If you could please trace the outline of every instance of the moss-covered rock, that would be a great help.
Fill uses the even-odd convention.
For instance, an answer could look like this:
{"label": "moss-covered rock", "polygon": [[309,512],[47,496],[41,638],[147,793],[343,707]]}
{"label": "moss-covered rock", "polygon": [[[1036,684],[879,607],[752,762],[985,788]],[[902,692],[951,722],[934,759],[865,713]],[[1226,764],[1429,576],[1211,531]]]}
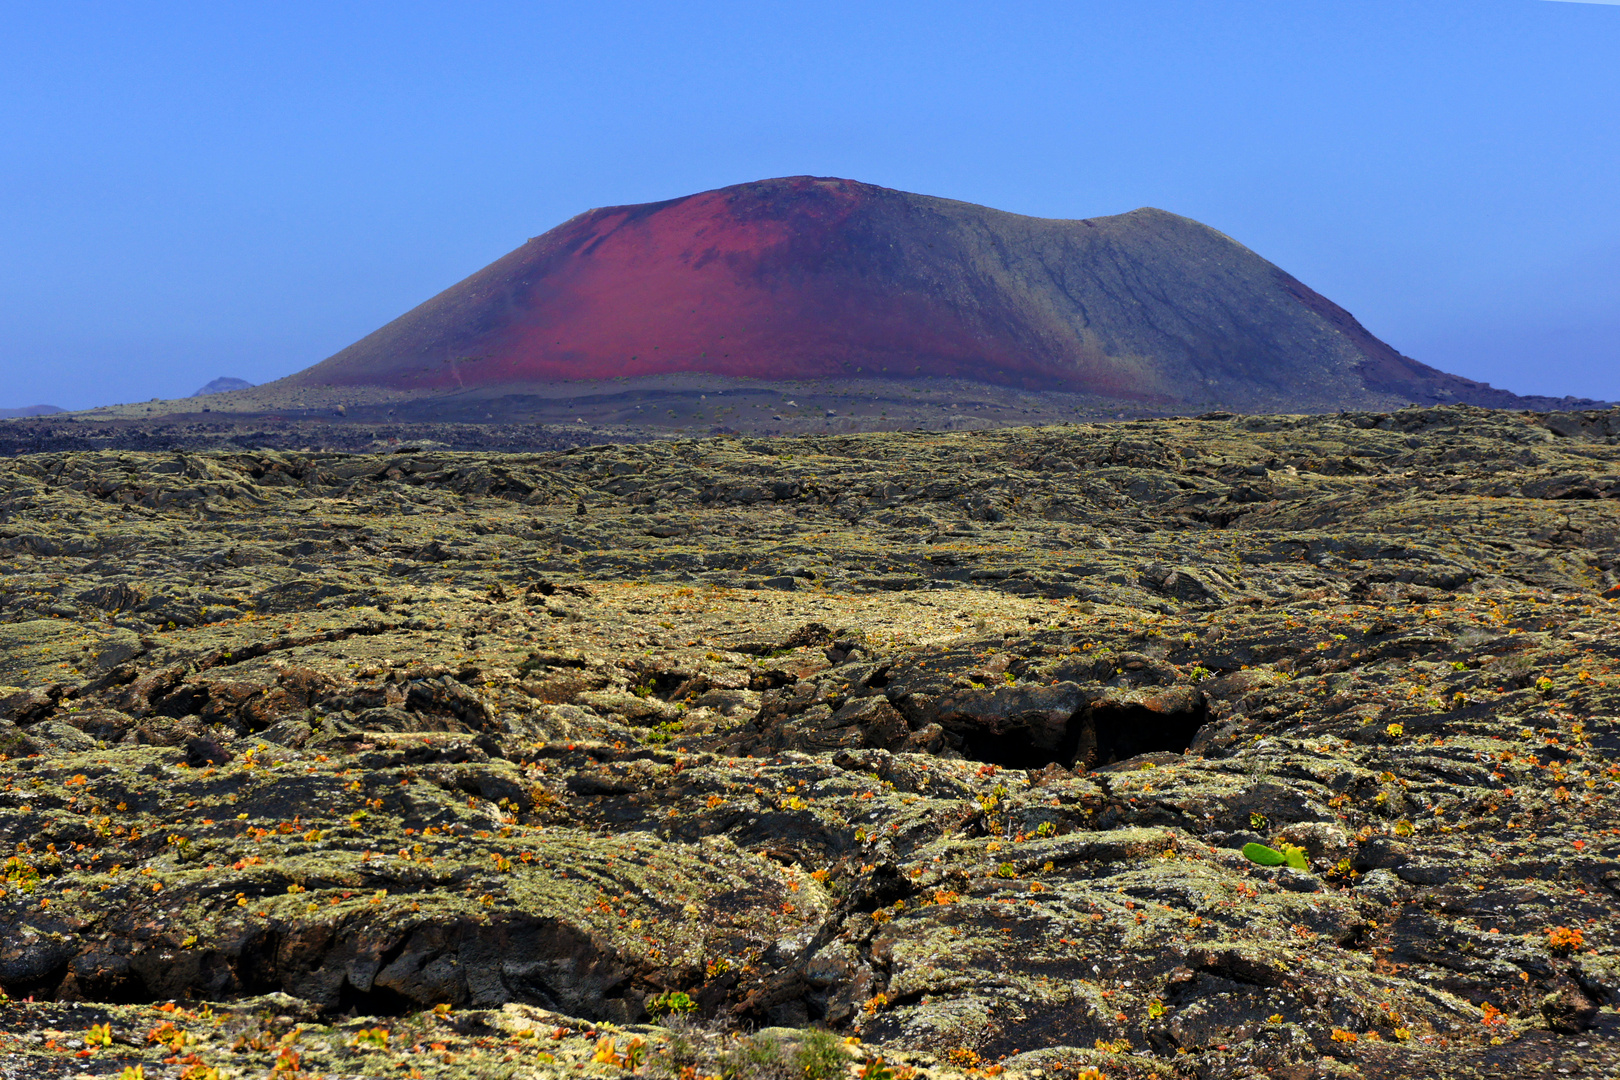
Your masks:
{"label": "moss-covered rock", "polygon": [[[176,1056],[159,1023],[185,1027],[199,1061],[265,1072],[290,1048],[323,1074],[525,1075],[623,1072],[636,1054],[708,1075],[752,1054],[721,1028],[828,1028],[899,1068],[1152,1076],[1489,1075],[1612,1068],[1620,950],[1609,932],[1620,879],[1616,452],[1605,417],[1570,428],[1533,415],[1440,408],[1364,416],[1207,419],[980,433],[675,442],[506,458],[428,450],[388,455],[59,453],[0,461],[0,843],[0,973],[11,1066],[55,1070],[94,1023],[114,1026],[95,1063]],[[694,1006],[700,1032],[647,1025],[679,993]],[[1254,863],[1248,844],[1302,851],[1307,869]]]}

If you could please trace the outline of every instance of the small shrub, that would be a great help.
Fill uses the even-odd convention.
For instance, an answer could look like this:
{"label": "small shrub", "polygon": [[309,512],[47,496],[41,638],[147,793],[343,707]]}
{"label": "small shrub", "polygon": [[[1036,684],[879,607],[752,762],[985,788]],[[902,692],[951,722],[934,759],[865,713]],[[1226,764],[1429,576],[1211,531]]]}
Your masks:
{"label": "small shrub", "polygon": [[11,856],[4,864],[3,882],[8,886],[21,889],[25,893],[32,893],[37,886],[41,876],[37,868],[16,856]]}
{"label": "small shrub", "polygon": [[790,1080],[791,1073],[783,1045],[778,1038],[766,1035],[756,1035],[741,1042],[720,1056],[720,1076],[725,1080]]}
{"label": "small shrub", "polygon": [[686,992],[674,991],[660,994],[648,1000],[646,1006],[651,1016],[678,1015],[693,1013],[699,1006]]}
{"label": "small shrub", "polygon": [[672,737],[683,732],[684,726],[683,722],[678,720],[660,722],[652,728],[646,736],[648,742],[659,745],[669,742]]}
{"label": "small shrub", "polygon": [[627,1044],[622,1052],[617,1049],[616,1040],[609,1036],[598,1040],[593,1057],[593,1062],[633,1071],[639,1069],[646,1061],[646,1044],[641,1038],[632,1038]]}
{"label": "small shrub", "polygon": [[1567,954],[1576,951],[1584,947],[1584,934],[1579,928],[1564,927],[1550,927],[1546,932],[1548,936],[1548,946],[1554,953]]}
{"label": "small shrub", "polygon": [[802,1080],[841,1080],[846,1074],[849,1059],[843,1048],[841,1040],[826,1030],[812,1030],[807,1032],[793,1056],[794,1073]]}
{"label": "small shrub", "polygon": [[912,1080],[918,1074],[916,1069],[906,1066],[890,1067],[881,1057],[866,1059],[856,1075],[862,1080]]}
{"label": "small shrub", "polygon": [[648,1066],[657,1072],[676,1076],[687,1075],[686,1070],[692,1068],[695,1075],[695,1066],[701,1056],[702,1040],[702,1029],[686,1014],[670,1013],[661,1022],[667,1034],[663,1047],[664,1053],[651,1059]]}

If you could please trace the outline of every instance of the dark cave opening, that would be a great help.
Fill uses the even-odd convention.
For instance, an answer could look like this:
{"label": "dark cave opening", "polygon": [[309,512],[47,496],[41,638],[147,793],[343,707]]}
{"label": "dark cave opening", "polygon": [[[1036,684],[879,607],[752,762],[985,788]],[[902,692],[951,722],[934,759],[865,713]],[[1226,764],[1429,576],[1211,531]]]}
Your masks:
{"label": "dark cave opening", "polygon": [[1166,752],[1185,753],[1199,730],[1210,719],[1208,707],[1201,698],[1189,708],[1172,712],[1159,712],[1142,705],[1096,702],[1071,721],[1071,727],[1089,725],[1095,734],[1088,760],[1079,762],[1090,769],[1146,754]]}
{"label": "dark cave opening", "polygon": [[963,733],[961,751],[965,758],[1012,769],[1037,770],[1055,764],[1079,770],[1097,768],[1141,755],[1161,752],[1184,753],[1209,717],[1209,710],[1201,699],[1187,709],[1169,712],[1156,711],[1142,705],[1105,701],[1095,702],[1073,714],[1056,745],[1037,743],[1030,728],[1015,729],[1000,734],[981,730]]}
{"label": "dark cave opening", "polygon": [[398,1017],[408,1015],[424,1007],[420,1003],[389,988],[373,984],[369,990],[361,991],[345,978],[339,989],[334,1011],[340,1014],[359,1016],[377,1016]]}
{"label": "dark cave opening", "polygon": [[1017,729],[1001,734],[985,731],[976,731],[964,734],[960,753],[968,759],[1011,769],[1038,770],[1055,762],[1068,767],[1074,762],[1085,725],[1080,717],[1084,714],[1078,714],[1068,722],[1062,741],[1056,747],[1037,745],[1029,729]]}

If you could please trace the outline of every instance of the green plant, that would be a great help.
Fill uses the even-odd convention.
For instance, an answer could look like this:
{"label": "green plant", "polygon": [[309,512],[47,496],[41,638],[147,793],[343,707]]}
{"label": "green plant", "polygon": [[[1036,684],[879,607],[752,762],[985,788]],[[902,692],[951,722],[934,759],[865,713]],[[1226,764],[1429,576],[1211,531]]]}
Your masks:
{"label": "green plant", "polygon": [[646,1007],[651,1016],[676,1015],[694,1012],[699,1007],[687,993],[680,991],[674,991],[657,995],[647,1001]]}
{"label": "green plant", "polygon": [[793,1056],[793,1071],[803,1080],[841,1080],[846,1074],[849,1059],[840,1040],[833,1034],[824,1030],[815,1029],[807,1032]]}
{"label": "green plant", "polygon": [[696,1064],[700,1054],[700,1027],[687,1016],[677,1012],[671,1012],[661,1022],[667,1034],[664,1044],[664,1054],[652,1060],[651,1064],[657,1072],[678,1075],[688,1067]]}
{"label": "green plant", "polygon": [[881,1057],[877,1057],[865,1060],[857,1075],[862,1080],[898,1080],[898,1076],[895,1070],[886,1065]]}
{"label": "green plant", "polygon": [[607,1065],[633,1072],[638,1070],[646,1061],[647,1048],[645,1041],[639,1038],[631,1038],[622,1052],[618,1050],[616,1039],[611,1036],[607,1036],[598,1040],[593,1057],[593,1062]]}
{"label": "green plant", "polygon": [[673,736],[681,733],[684,729],[683,721],[675,720],[658,723],[646,736],[648,742],[661,745],[668,742]]}
{"label": "green plant", "polygon": [[1256,843],[1249,843],[1243,847],[1242,854],[1252,862],[1264,866],[1287,866],[1300,870],[1307,870],[1308,866],[1303,849],[1283,843],[1281,851]]}
{"label": "green plant", "polygon": [[995,872],[996,876],[1005,879],[1011,879],[1017,876],[1016,868],[1012,862],[1004,862],[1000,864]]}
{"label": "green plant", "polygon": [[4,864],[4,873],[0,878],[5,884],[15,888],[19,888],[25,893],[32,893],[39,881],[41,876],[37,868],[16,856],[11,856]]}
{"label": "green plant", "polygon": [[724,1080],[783,1080],[788,1074],[788,1064],[783,1044],[779,1038],[766,1034],[760,1034],[741,1041],[719,1058],[720,1074]]}

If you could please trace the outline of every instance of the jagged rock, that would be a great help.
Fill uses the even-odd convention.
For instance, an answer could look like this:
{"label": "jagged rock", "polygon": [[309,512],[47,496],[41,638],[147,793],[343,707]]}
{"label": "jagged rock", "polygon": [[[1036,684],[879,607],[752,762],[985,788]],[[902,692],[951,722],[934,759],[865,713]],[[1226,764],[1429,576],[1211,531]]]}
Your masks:
{"label": "jagged rock", "polygon": [[1601,1006],[1585,994],[1579,985],[1572,980],[1565,980],[1558,990],[1543,997],[1539,1004],[1540,1012],[1552,1030],[1561,1032],[1580,1033],[1592,1028]]}
{"label": "jagged rock", "polygon": [[[1620,705],[1610,475],[1617,450],[1604,413],[1552,433],[1537,416],[1438,409],[1333,417],[1239,417],[979,434],[673,443],[506,457],[422,448],[358,457],[314,451],[25,455],[0,459],[0,845],[0,974],[11,1032],[82,1031],[105,1015],[152,1076],[171,1049],[144,1043],[154,1001],[213,1001],[221,1024],[181,1018],[202,1061],[267,1075],[293,1024],[308,1024],[306,1067],[334,1076],[373,1068],[353,1033],[382,1027],[457,1046],[455,1064],[412,1053],[429,1074],[505,1067],[476,1041],[533,1027],[565,1068],[591,1061],[605,1024],[638,1025],[662,993],[688,993],[708,1023],[826,1025],[943,1077],[970,1052],[1017,1067],[1169,1070],[1533,1075],[1616,1065],[1607,1007],[1620,997],[1613,919]],[[0,1046],[0,1070],[49,1075],[45,1043]],[[1302,848],[1308,870],[1260,867],[1241,854],[1246,843]],[[719,1043],[704,1043],[693,1068],[720,1074]],[[649,537],[645,498],[679,531]],[[1183,566],[1216,592],[1177,595]],[[745,588],[786,574],[800,589]],[[412,558],[434,542],[454,559]]]}

